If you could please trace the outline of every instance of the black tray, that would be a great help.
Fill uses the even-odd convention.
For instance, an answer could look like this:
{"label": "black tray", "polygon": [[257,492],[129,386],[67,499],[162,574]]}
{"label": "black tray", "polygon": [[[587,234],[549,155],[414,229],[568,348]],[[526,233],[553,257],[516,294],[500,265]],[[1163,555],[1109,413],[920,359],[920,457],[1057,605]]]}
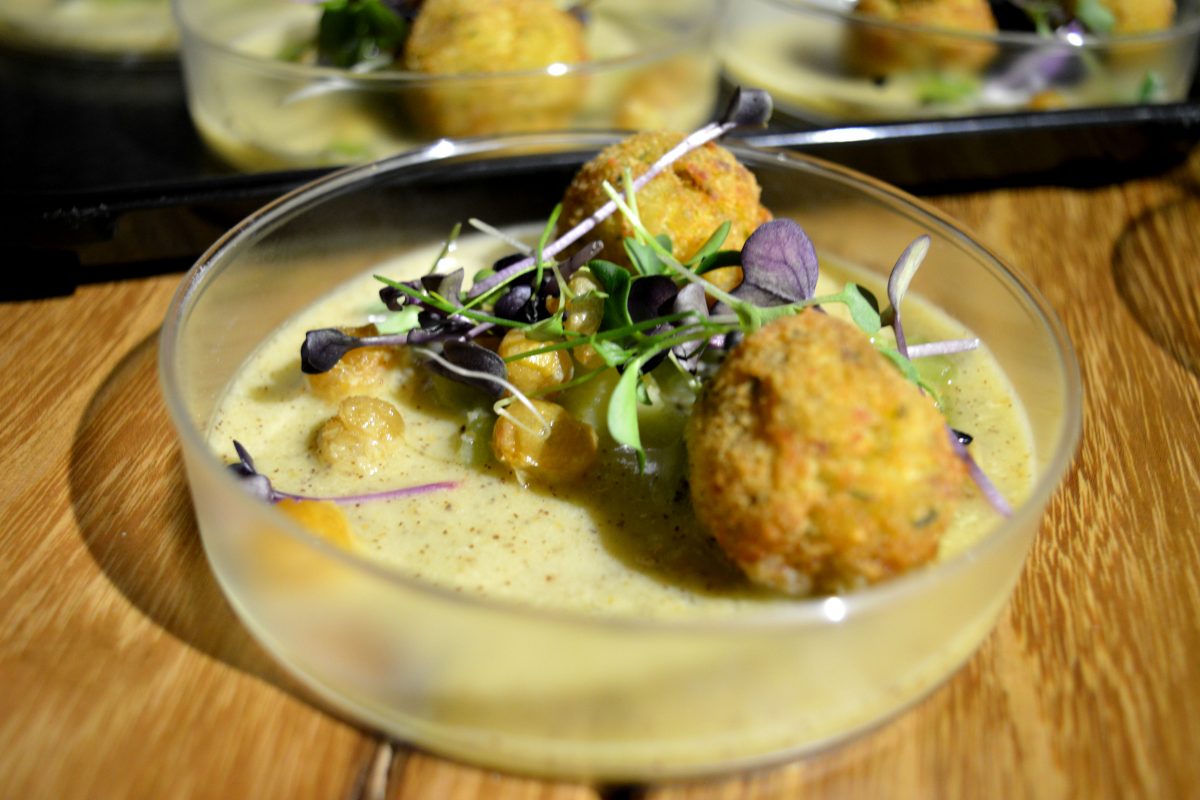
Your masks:
{"label": "black tray", "polygon": [[[0,300],[70,292],[78,284],[183,269],[229,226],[266,201],[327,171],[315,170],[237,174],[206,151],[188,117],[177,63],[130,64],[66,59],[0,50],[0,175],[0,237],[9,267]],[[1200,105],[1195,88],[1190,102],[1169,105],[1073,110],[795,131],[772,129],[743,138],[757,144],[797,149],[850,166],[920,194],[1033,183],[1098,185],[1160,170],[1182,161],[1200,136]]]}

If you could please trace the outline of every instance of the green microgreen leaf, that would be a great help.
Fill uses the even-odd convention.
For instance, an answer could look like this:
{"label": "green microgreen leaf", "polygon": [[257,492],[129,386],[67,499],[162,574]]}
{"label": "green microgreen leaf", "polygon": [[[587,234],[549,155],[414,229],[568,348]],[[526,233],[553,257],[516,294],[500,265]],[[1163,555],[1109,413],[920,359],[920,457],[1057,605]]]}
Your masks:
{"label": "green microgreen leaf", "polygon": [[646,456],[641,442],[638,420],[638,390],[641,379],[640,369],[643,364],[658,352],[654,350],[642,354],[627,364],[613,392],[609,402],[606,422],[610,433],[619,445],[629,447],[635,451],[640,471],[645,468]]}
{"label": "green microgreen leaf", "polygon": [[622,346],[618,342],[609,340],[595,340],[590,343],[599,356],[603,359],[607,366],[612,367],[618,366],[633,357],[634,351]]}
{"label": "green microgreen leaf", "polygon": [[563,338],[565,334],[563,326],[563,315],[561,311],[553,315],[530,325],[524,329],[524,333],[527,338],[537,341],[554,341]]}
{"label": "green microgreen leaf", "polygon": [[588,264],[593,275],[600,283],[606,296],[602,321],[602,329],[619,329],[632,324],[628,309],[628,298],[632,276],[626,269],[614,263],[600,259],[595,259]]}
{"label": "green microgreen leaf", "polygon": [[[731,228],[731,222],[727,219],[717,228],[691,258],[684,262],[685,266],[695,267],[703,262],[707,258],[719,252],[719,248],[727,238]],[[696,273],[703,270],[695,269]]]}
{"label": "green microgreen leaf", "polygon": [[348,69],[370,62],[379,62],[381,66],[391,62],[402,49],[409,32],[408,22],[380,0],[326,0],[322,5],[322,14],[318,25],[317,46],[319,62],[325,65]]}
{"label": "green microgreen leaf", "polygon": [[919,387],[932,397],[935,403],[940,407],[941,403],[939,395],[935,387],[930,384],[921,374],[912,361],[893,348],[884,346],[877,346],[877,350],[889,360],[898,370],[904,378]]}
{"label": "green microgreen leaf", "polygon": [[392,313],[384,320],[376,325],[377,329],[381,335],[391,335],[408,332],[419,327],[418,317],[422,308],[415,305],[409,305],[397,312]]}
{"label": "green microgreen leaf", "polygon": [[662,275],[667,269],[653,248],[632,237],[627,237],[624,241],[624,249],[629,257],[634,270],[639,275]]}
{"label": "green microgreen leaf", "polygon": [[701,275],[715,269],[730,266],[741,266],[741,255],[740,251],[732,250],[719,250],[707,256],[701,260],[695,268],[695,273]]}
{"label": "green microgreen leaf", "polygon": [[1114,29],[1116,22],[1116,18],[1113,13],[1102,0],[1078,0],[1075,4],[1075,16],[1090,32],[1105,35],[1110,34]]}
{"label": "green microgreen leaf", "polygon": [[1138,96],[1138,102],[1143,103],[1158,102],[1164,98],[1166,89],[1164,80],[1161,74],[1155,71],[1148,71],[1145,75],[1139,87]]}

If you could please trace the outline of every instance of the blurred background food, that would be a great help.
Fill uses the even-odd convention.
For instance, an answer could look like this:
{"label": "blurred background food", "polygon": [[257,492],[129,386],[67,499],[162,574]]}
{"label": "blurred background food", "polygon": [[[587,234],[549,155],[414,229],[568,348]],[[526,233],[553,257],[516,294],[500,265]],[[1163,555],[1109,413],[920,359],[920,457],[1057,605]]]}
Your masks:
{"label": "blurred background food", "polygon": [[16,47],[114,57],[145,56],[167,57],[176,50],[177,38],[168,0],[0,0],[0,41]]}
{"label": "blurred background food", "polygon": [[1187,96],[1195,71],[1200,25],[1200,0],[822,0],[732,0],[719,49],[727,83],[762,86],[773,92],[779,108],[799,122],[818,123],[842,120],[906,119],[1179,101]]}
{"label": "blurred background food", "polygon": [[337,164],[374,158],[441,137],[559,129],[688,129],[712,115],[718,81],[713,41],[718,14],[717,0],[670,0],[649,5],[630,0],[598,0],[576,6],[544,0],[426,0],[418,5],[397,0],[335,0],[322,6],[278,0],[174,0],[182,35],[182,56],[190,112],[205,141],[233,166],[252,170]]}

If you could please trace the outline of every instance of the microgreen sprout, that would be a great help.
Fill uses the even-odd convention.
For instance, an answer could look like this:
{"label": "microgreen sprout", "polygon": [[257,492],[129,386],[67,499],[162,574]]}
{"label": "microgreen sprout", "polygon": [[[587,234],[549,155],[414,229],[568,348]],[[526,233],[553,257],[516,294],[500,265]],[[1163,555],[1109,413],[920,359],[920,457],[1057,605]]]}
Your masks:
{"label": "microgreen sprout", "polygon": [[331,502],[346,505],[382,500],[388,500],[408,498],[435,491],[455,488],[459,485],[453,481],[436,482],[378,492],[341,496],[312,496],[287,492],[275,489],[268,477],[258,471],[248,450],[239,442],[234,440],[233,445],[239,459],[237,463],[229,465],[229,469],[253,495],[262,500],[273,504],[285,500]]}
{"label": "microgreen sprout", "polygon": [[[764,125],[769,118],[772,110],[771,96],[762,90],[738,88],[720,121],[710,123],[685,137],[681,142],[662,156],[644,173],[632,182],[630,190],[636,192],[670,165],[691,151],[737,128]],[[541,258],[550,258],[561,252],[584,236],[617,210],[617,204],[611,201],[541,250]],[[468,296],[474,297],[520,274],[532,264],[535,259],[528,257],[493,275],[472,287]]]}

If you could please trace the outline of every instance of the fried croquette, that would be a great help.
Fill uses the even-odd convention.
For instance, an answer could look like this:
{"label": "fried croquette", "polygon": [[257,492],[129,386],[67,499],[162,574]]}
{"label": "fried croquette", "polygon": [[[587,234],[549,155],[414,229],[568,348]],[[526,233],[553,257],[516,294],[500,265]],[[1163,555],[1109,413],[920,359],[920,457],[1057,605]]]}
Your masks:
{"label": "fried croquette", "polygon": [[[589,60],[582,23],[577,17],[559,9],[551,0],[425,0],[414,23],[404,51],[405,69],[435,76],[472,76],[453,81],[434,82],[420,91],[422,121],[438,136],[462,136],[566,127],[583,98],[582,78],[576,75],[548,75],[542,70],[553,64],[577,64]],[[525,76],[488,77],[500,73],[533,73]]]}
{"label": "fried croquette", "polygon": [[[637,192],[637,206],[642,222],[652,235],[668,234],[676,257],[686,262],[724,221],[731,221],[731,229],[723,247],[737,250],[760,224],[771,219],[771,214],[760,202],[760,188],[754,176],[725,149],[711,142],[679,159]],[[610,200],[602,187],[605,180],[621,191],[626,167],[635,179],[649,169],[656,160],[684,138],[680,133],[653,132],[636,134],[605,149],[580,169],[563,196],[559,232],[568,230]],[[624,215],[617,213],[604,220],[588,237],[588,242],[599,237],[604,246],[599,257],[629,267],[629,261],[622,242],[635,231]]]}
{"label": "fried croquette", "polygon": [[792,594],[824,593],[880,581],[931,560],[964,487],[966,468],[953,449],[945,421],[935,405],[897,371],[855,326],[824,313],[809,311],[768,324],[735,347],[699,397],[687,428],[691,496],[700,520],[732,560],[756,583]]}
{"label": "fried croquette", "polygon": [[[959,36],[903,30],[867,24],[852,24],[848,30],[845,57],[847,67],[860,75],[885,76],[900,72],[927,69],[935,70],[954,69],[976,72],[986,66],[996,52],[995,44]],[[853,11],[854,15],[875,21],[942,29],[957,33],[992,34],[998,29],[987,0],[859,0]]]}
{"label": "fried croquette", "polygon": [[[1153,32],[1171,27],[1175,14],[1175,0],[1105,0],[1103,5],[1114,16],[1114,23],[1111,34],[1133,34]],[[1073,0],[1068,5],[1072,14],[1076,13],[1077,8],[1080,4],[1077,0]]]}

